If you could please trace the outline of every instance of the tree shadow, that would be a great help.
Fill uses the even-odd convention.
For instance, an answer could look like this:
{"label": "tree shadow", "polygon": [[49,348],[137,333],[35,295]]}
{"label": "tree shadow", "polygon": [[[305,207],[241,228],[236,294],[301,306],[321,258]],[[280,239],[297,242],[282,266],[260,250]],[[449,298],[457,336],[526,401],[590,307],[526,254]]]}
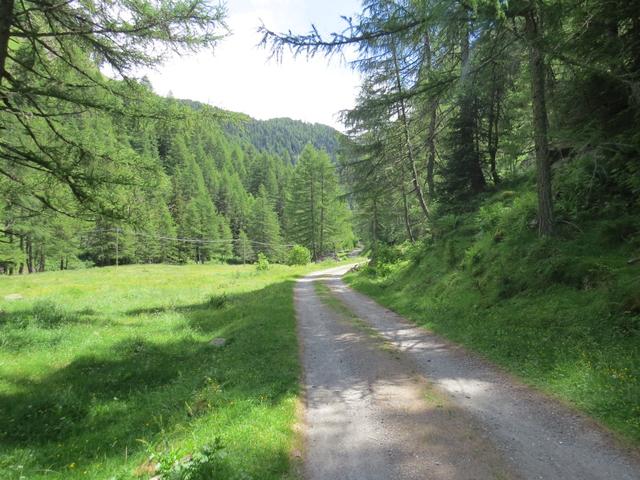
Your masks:
{"label": "tree shadow", "polygon": [[62,306],[50,300],[40,300],[26,308],[14,310],[8,312],[0,310],[0,329],[8,328],[18,329],[30,327],[37,327],[45,329],[52,329],[71,324],[81,324],[90,321],[94,322],[98,321],[103,322],[107,321],[101,314],[90,308],[84,308],[79,310],[71,311],[66,309]]}
{"label": "tree shadow", "polygon": [[[86,355],[74,357],[69,363],[37,380],[5,375],[2,381],[13,386],[13,393],[0,395],[0,443],[5,451],[29,451],[32,455],[32,466],[59,471],[72,462],[83,463],[127,455],[132,458],[149,448],[142,440],[151,444],[158,443],[168,431],[188,431],[191,422],[224,406],[246,401],[262,404],[277,404],[297,392],[299,371],[291,294],[292,282],[286,281],[255,291],[231,296],[225,308],[213,309],[205,303],[176,307],[186,318],[167,341],[166,332],[157,337],[138,332],[133,336]],[[265,462],[281,463],[282,451],[265,451]],[[222,348],[209,344],[212,334],[230,339]],[[131,310],[124,315],[130,318],[162,309]]]}

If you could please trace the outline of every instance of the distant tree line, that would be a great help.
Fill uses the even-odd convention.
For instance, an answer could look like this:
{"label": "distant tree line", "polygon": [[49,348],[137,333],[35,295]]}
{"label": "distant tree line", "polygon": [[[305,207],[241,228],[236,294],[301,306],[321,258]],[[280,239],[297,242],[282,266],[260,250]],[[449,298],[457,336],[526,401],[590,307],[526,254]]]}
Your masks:
{"label": "distant tree line", "polygon": [[225,131],[244,140],[248,141],[259,150],[264,150],[277,155],[293,163],[302,152],[305,146],[309,143],[317,149],[326,151],[332,160],[336,160],[340,146],[339,134],[331,127],[316,123],[308,123],[286,118],[277,118],[262,121],[251,119],[241,123],[235,122],[226,123]]}
{"label": "distant tree line", "polygon": [[[161,63],[167,52],[186,52],[214,46],[226,35],[224,7],[200,0],[63,2],[3,0],[0,4],[0,270],[6,273],[23,273],[78,266],[144,262],[250,261],[261,252],[272,261],[283,261],[290,236],[303,241],[291,228],[300,213],[290,205],[298,199],[291,190],[297,156],[312,158],[325,155],[306,143],[314,142],[335,152],[336,132],[330,128],[280,120],[278,141],[263,145],[255,136],[242,137],[243,126],[234,135],[225,129],[239,117],[201,104],[161,98],[153,93],[147,80],[135,80],[132,73]],[[353,244],[349,213],[339,188],[333,189],[334,207],[343,214],[325,218],[321,244],[308,243],[316,259]],[[337,185],[335,169],[331,163],[327,178]]]}
{"label": "distant tree line", "polygon": [[[105,265],[167,262],[174,263],[220,261],[251,262],[262,252],[272,262],[284,262],[293,243],[309,247],[314,260],[352,246],[354,242],[349,209],[342,195],[335,167],[327,153],[307,145],[295,162],[255,148],[252,144],[226,134],[215,116],[211,118],[206,111],[196,111],[176,100],[167,99],[163,101],[167,120],[147,119],[123,123],[104,114],[98,120],[94,115],[78,128],[77,136],[92,135],[96,142],[109,144],[125,156],[125,162],[145,165],[144,176],[134,178],[132,185],[119,193],[118,205],[127,211],[122,217],[99,213],[92,219],[68,215],[49,208],[29,209],[24,206],[22,192],[11,182],[3,181],[1,220],[4,226],[0,244],[0,264],[5,272],[34,272],[80,265]],[[316,201],[308,201],[306,190],[312,182],[319,183]],[[12,202],[12,191],[18,201]]]}

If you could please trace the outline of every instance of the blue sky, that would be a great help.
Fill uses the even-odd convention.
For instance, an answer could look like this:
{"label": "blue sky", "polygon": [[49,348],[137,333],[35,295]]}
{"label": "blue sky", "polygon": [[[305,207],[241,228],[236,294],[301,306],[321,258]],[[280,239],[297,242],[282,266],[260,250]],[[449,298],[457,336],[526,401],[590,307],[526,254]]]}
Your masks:
{"label": "blue sky", "polygon": [[336,115],[339,111],[353,106],[359,85],[359,75],[337,59],[316,58],[311,60],[286,56],[281,63],[268,59],[268,51],[256,48],[261,36],[255,31],[262,21],[271,30],[306,33],[313,22],[322,33],[340,30],[345,26],[340,15],[352,15],[359,11],[360,0],[327,0],[321,1],[301,0],[230,0],[227,4],[228,15],[227,22],[232,32],[213,52],[208,51],[189,56],[172,58],[156,71],[148,74],[156,92],[165,96],[170,90],[176,98],[189,98],[227,109],[242,112],[260,119],[264,119],[284,116],[307,121],[324,123],[340,128]]}

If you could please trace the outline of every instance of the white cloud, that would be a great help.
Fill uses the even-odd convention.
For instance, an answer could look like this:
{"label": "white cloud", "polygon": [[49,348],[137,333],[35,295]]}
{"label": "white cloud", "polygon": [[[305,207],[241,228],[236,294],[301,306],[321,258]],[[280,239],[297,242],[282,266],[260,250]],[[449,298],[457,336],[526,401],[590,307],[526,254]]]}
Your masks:
{"label": "white cloud", "polygon": [[[255,47],[261,39],[256,30],[261,20],[273,30],[307,31],[310,23],[332,18],[331,30],[339,28],[338,15],[351,12],[342,10],[349,7],[349,2],[327,2],[321,12],[319,2],[304,2],[289,0],[246,0],[230,4],[228,24],[233,34],[221,42],[214,52],[201,52],[192,56],[171,59],[162,67],[148,75],[156,91],[165,96],[170,90],[175,97],[197,100],[230,110],[246,113],[256,118],[263,119],[285,116],[306,121],[324,123],[340,128],[336,115],[339,111],[353,106],[360,81],[359,75],[336,59],[330,61],[321,57],[308,60],[302,57],[294,59],[287,55],[281,63],[268,59],[269,51]],[[350,10],[358,7],[353,3]],[[327,30],[326,22],[323,31]]]}

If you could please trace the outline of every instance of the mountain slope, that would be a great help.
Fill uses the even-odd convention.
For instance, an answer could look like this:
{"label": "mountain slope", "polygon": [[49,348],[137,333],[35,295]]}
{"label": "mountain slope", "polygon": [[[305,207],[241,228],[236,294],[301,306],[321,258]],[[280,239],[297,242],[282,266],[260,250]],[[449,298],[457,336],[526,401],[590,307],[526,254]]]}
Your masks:
{"label": "mountain slope", "polygon": [[325,150],[335,160],[339,145],[340,133],[331,127],[317,123],[308,123],[288,118],[277,118],[263,121],[251,118],[240,124],[228,124],[225,129],[231,136],[236,136],[249,142],[259,150],[264,150],[284,157],[289,156],[294,164],[306,144],[311,143],[316,149]]}

